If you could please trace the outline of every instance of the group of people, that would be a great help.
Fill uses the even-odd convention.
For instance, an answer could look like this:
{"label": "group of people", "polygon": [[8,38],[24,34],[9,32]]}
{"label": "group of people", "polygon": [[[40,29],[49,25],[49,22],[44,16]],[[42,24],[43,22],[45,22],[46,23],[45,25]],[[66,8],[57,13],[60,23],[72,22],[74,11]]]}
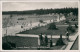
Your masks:
{"label": "group of people", "polygon": [[40,44],[40,46],[48,46],[50,42],[50,46],[51,48],[52,46],[52,40],[51,38],[49,42],[49,40],[46,34],[45,34],[43,38],[42,34],[42,32],[39,36]]}
{"label": "group of people", "polygon": [[[42,32],[39,36],[40,44],[40,46],[46,46],[50,45],[50,47],[54,46],[52,44],[52,38],[50,38],[50,41],[45,33],[44,38],[42,34]],[[69,34],[70,36],[69,32],[66,32],[66,38],[69,42]]]}

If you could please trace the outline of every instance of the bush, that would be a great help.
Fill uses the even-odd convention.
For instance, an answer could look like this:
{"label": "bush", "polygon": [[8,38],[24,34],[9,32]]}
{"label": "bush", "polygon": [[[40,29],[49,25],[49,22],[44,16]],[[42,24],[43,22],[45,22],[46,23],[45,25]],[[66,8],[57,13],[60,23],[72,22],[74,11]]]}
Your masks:
{"label": "bush", "polygon": [[56,43],[56,47],[57,46],[65,45],[65,44],[61,38],[60,37]]}
{"label": "bush", "polygon": [[18,18],[18,20],[24,20],[24,18]]}
{"label": "bush", "polygon": [[7,43],[3,43],[2,45],[2,49],[7,50],[12,49],[10,45]]}
{"label": "bush", "polygon": [[23,28],[23,26],[20,27]]}
{"label": "bush", "polygon": [[71,32],[74,33],[75,31],[75,29],[72,29]]}
{"label": "bush", "polygon": [[39,20],[40,23],[43,23],[43,20]]}
{"label": "bush", "polygon": [[2,49],[6,50],[10,50],[16,47],[16,44],[14,43],[8,42],[6,42],[2,44]]}
{"label": "bush", "polygon": [[69,20],[66,20],[65,23],[69,24],[70,23]]}
{"label": "bush", "polygon": [[7,42],[14,48],[16,48],[16,44],[11,42]]}
{"label": "bush", "polygon": [[58,29],[55,24],[56,23],[51,23],[48,29],[53,30],[58,30]]}
{"label": "bush", "polygon": [[71,21],[75,21],[75,19],[71,19]]}
{"label": "bush", "polygon": [[68,33],[69,31],[73,33],[74,31],[75,33],[75,29],[71,26],[68,26],[67,29]]}
{"label": "bush", "polygon": [[57,46],[65,45],[65,44],[62,39],[62,35],[61,33],[60,37],[57,42],[56,45]]}

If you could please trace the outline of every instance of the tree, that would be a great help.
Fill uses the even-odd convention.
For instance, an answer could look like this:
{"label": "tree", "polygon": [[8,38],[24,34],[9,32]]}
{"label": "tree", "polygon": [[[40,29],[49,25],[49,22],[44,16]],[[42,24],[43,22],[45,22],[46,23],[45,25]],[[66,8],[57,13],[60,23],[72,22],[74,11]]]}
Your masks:
{"label": "tree", "polygon": [[39,9],[26,11],[18,11],[20,12],[15,11],[3,12],[1,13],[4,14],[40,14],[38,15],[45,14],[56,13],[60,14],[58,13],[62,13],[65,14],[63,13],[67,14],[71,12],[73,12],[74,15],[78,15],[78,8],[64,8],[58,9],[59,8],[55,9]]}
{"label": "tree", "polygon": [[62,39],[62,34],[60,34],[60,37],[57,42],[56,45],[57,46],[65,45],[65,44]]}
{"label": "tree", "polygon": [[52,23],[50,24],[48,29],[53,30],[57,30],[58,29],[55,24],[56,23]]}

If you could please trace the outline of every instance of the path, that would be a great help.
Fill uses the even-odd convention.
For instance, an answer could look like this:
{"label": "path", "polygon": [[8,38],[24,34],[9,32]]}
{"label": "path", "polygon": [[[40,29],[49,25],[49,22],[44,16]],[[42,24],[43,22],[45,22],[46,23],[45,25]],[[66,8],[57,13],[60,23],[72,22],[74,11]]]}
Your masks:
{"label": "path", "polygon": [[79,36],[74,43],[71,49],[72,50],[78,50],[79,49],[79,45],[78,47],[79,43],[78,40],[79,42]]}
{"label": "path", "polygon": [[[16,34],[16,36],[27,37],[39,37],[39,35],[29,34]],[[60,38],[60,36],[58,35],[52,35],[52,38]],[[51,35],[47,35],[48,38],[51,38]],[[66,38],[66,36],[62,36],[62,38]],[[75,37],[71,35],[70,38],[73,37]],[[43,36],[44,38],[44,35]]]}
{"label": "path", "polygon": [[[31,34],[16,34],[16,36],[27,37],[39,37],[39,35]],[[52,38],[60,38],[60,35],[52,35]],[[74,37],[73,38],[75,37],[73,36],[78,32],[78,28],[74,34],[73,32],[73,35],[70,35],[70,38]],[[51,35],[48,34],[47,37],[50,38],[51,38]],[[63,34],[62,38],[66,38],[65,34],[64,36]],[[43,37],[45,36],[43,35],[42,35]]]}
{"label": "path", "polygon": [[64,49],[66,50],[70,50],[74,43],[75,43],[77,36],[78,38],[78,33],[77,33],[72,37],[70,38],[70,42],[68,42],[68,44],[66,48]]}

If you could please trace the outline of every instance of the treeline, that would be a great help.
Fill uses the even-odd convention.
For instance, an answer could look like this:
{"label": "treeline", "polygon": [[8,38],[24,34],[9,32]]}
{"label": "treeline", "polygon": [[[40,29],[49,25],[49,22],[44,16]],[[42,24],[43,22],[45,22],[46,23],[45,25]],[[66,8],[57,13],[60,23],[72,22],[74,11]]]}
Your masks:
{"label": "treeline", "polygon": [[34,10],[22,11],[6,11],[8,12],[3,11],[2,14],[40,14],[38,15],[47,14],[58,13],[59,14],[60,13],[67,14],[71,12],[73,12],[74,15],[78,15],[78,8],[66,8],[54,9],[50,8],[52,9],[38,9]]}

